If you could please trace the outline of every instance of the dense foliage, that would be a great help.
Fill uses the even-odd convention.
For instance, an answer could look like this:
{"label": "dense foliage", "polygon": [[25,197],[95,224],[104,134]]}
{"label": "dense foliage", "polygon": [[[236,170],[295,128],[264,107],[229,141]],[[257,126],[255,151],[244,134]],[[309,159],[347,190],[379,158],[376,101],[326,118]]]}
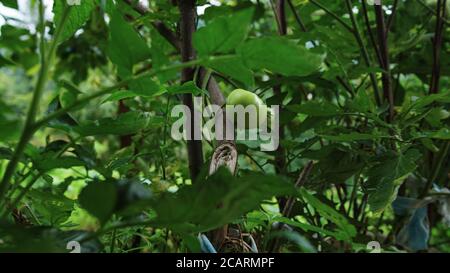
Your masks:
{"label": "dense foliage", "polygon": [[[67,252],[78,241],[83,252],[193,252],[210,251],[231,252],[366,252],[378,244],[385,252],[450,252],[450,112],[450,31],[448,15],[450,3],[445,0],[383,0],[380,6],[366,0],[219,0],[137,1],[131,0],[29,1],[1,0],[0,59],[0,252]],[[246,89],[256,94],[268,105],[280,105],[280,147],[275,151],[260,151],[259,141],[241,141],[225,143],[237,151],[237,168],[235,174],[224,168],[209,172],[216,159],[212,154],[224,144],[217,141],[176,141],[171,137],[172,107],[181,104],[193,108],[193,96],[201,97],[205,104],[224,105],[226,96],[236,89]],[[21,18],[4,15],[5,10],[23,13]]]}

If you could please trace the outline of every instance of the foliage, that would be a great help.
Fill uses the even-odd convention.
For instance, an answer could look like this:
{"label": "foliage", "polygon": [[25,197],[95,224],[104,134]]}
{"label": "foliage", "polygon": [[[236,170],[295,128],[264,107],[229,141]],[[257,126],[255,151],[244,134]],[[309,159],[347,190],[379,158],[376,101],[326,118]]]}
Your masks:
{"label": "foliage", "polygon": [[[48,1],[30,1],[26,6],[19,6],[16,0],[1,0],[0,54],[0,252],[67,252],[67,242],[79,241],[84,252],[200,252],[199,234],[210,235],[223,226],[250,235],[263,252],[364,252],[368,242],[379,241],[385,251],[449,251],[448,215],[449,211],[450,131],[450,53],[449,2],[441,0],[417,1],[384,0],[383,7],[369,5],[366,1],[336,0],[198,1],[81,0],[81,5],[70,5],[64,1],[54,1],[53,6],[43,6]],[[272,152],[259,151],[259,141],[237,141],[238,171],[233,175],[225,167],[212,174],[207,173],[212,156],[220,143],[204,141],[199,144],[173,140],[170,135],[172,107],[199,95],[209,105],[236,89],[250,90],[270,105],[280,105],[280,149]],[[10,18],[2,13],[6,8],[20,11],[24,18]],[[399,215],[397,206],[406,199],[411,205]],[[189,18],[188,4],[199,13],[197,18]],[[410,232],[419,226],[424,229],[421,235]],[[233,251],[219,245],[218,250]]]}

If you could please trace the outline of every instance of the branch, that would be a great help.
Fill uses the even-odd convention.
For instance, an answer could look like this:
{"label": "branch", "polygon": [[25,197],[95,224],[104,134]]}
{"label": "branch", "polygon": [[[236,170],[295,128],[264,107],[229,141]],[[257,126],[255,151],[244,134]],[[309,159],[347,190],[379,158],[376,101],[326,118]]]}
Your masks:
{"label": "branch", "polygon": [[[367,48],[361,36],[361,35],[358,24],[352,10],[352,4],[351,0],[345,0],[346,4],[354,30],[352,33],[353,33],[359,46],[361,50],[362,55],[365,62],[368,67],[371,67],[372,65]],[[376,77],[374,73],[369,73],[373,88],[374,89],[375,97],[378,106],[382,105],[381,104],[381,100],[379,95],[379,91]]]}
{"label": "branch", "polygon": [[[286,9],[285,0],[278,0],[274,6],[271,0],[271,2],[274,8],[275,16],[277,20],[278,30],[280,36],[284,36],[287,35],[287,28]],[[276,152],[275,159],[275,165],[277,173],[283,173],[285,168],[286,162],[285,149],[280,144]],[[275,95],[280,96],[282,95],[282,85],[277,85],[273,88]],[[285,128],[281,125],[279,129],[279,133],[280,139],[284,139],[285,133]],[[280,205],[284,205],[285,200],[280,198]],[[283,110],[280,104],[280,116]]]}
{"label": "branch", "polygon": [[310,2],[320,8],[328,14],[334,18],[343,26],[348,30],[353,33],[355,30],[336,14],[330,10],[328,8],[317,1],[315,0],[310,0]]}
{"label": "branch", "polygon": [[386,26],[387,32],[388,35],[391,28],[397,12],[398,4],[399,1],[397,0],[395,0],[393,6],[392,10],[392,14],[390,15]]}
{"label": "branch", "polygon": [[435,33],[433,40],[433,67],[430,86],[429,94],[437,94],[439,91],[439,84],[441,73],[441,60],[440,60],[443,41],[445,19],[447,6],[447,0],[438,0],[436,16],[437,16],[436,22]]}
{"label": "branch", "polygon": [[[308,177],[310,174],[314,165],[313,161],[310,161],[304,168],[301,172],[294,186],[298,189],[302,188],[306,182]],[[291,216],[292,210],[294,205],[296,201],[296,197],[290,197],[287,201],[285,206],[283,210],[282,211],[282,216],[288,218],[292,217]],[[280,239],[278,238],[273,241],[273,242],[270,247],[270,253],[273,253],[278,252],[280,245]]]}
{"label": "branch", "polygon": [[[302,31],[304,32],[308,32],[308,28],[306,26],[303,22],[300,16],[295,9],[294,5],[293,5],[291,0],[287,0],[288,3],[291,10],[294,15],[296,21],[299,25]],[[343,87],[346,90],[353,96],[355,92],[354,91],[353,87],[350,83],[346,83],[340,76],[336,76],[336,79]],[[331,66],[329,62],[325,59],[325,64],[328,68],[329,67]],[[313,40],[310,42],[315,46],[317,46],[317,43]]]}
{"label": "branch", "polygon": [[[428,13],[434,14],[432,15],[437,16],[437,14],[435,10],[434,10],[430,7],[424,2],[422,1],[424,0],[417,0],[419,4],[420,4],[430,12]],[[443,18],[443,20],[446,25],[450,25],[450,21],[445,18]]]}
{"label": "branch", "polygon": [[389,105],[389,121],[392,122],[394,117],[394,96],[392,86],[390,68],[389,51],[387,38],[388,34],[387,35],[388,31],[385,24],[384,16],[384,12],[381,4],[379,5],[374,5],[375,13],[376,17],[379,45],[382,62],[380,64],[384,71],[382,77],[384,98],[388,101]]}
{"label": "branch", "polygon": [[[159,33],[162,36],[170,43],[174,46],[175,49],[179,52],[181,51],[180,42],[178,38],[169,27],[166,26],[163,22],[159,21],[152,22],[152,24]],[[219,105],[224,105],[224,97],[215,79],[212,77],[208,85],[208,89],[211,100],[214,104]],[[134,4],[132,0],[122,0],[127,4],[132,7],[135,11],[142,15],[145,15],[151,12],[146,7],[138,3]]]}
{"label": "branch", "polygon": [[371,42],[377,57],[379,64],[382,64],[383,60],[381,56],[381,54],[374,36],[370,23],[366,1],[362,1],[362,9],[366,26],[369,36]]}
{"label": "branch", "polygon": [[[194,59],[196,55],[193,46],[193,35],[196,29],[196,0],[183,0],[178,2],[178,5],[181,17],[180,24],[180,40],[182,61],[186,63]],[[203,163],[203,149],[201,140],[194,140],[195,135],[201,135],[201,128],[197,127],[195,121],[191,123],[191,128],[187,128],[187,135],[189,140],[187,142],[188,150],[189,166],[191,178],[193,181],[197,177],[201,170]],[[195,71],[192,67],[187,67],[182,70],[181,77],[181,82],[183,83],[188,82],[193,80]],[[190,110],[191,114],[195,113],[193,98],[192,94],[185,94],[183,97],[183,102]]]}
{"label": "branch", "polygon": [[[156,30],[173,46],[179,51],[180,51],[180,44],[178,39],[176,36],[169,27],[166,26],[163,22],[159,21],[154,21],[151,23]],[[123,0],[125,3],[131,7],[137,12],[142,15],[146,15],[146,14],[150,13],[150,10],[138,2],[131,0]]]}
{"label": "branch", "polygon": [[[10,181],[16,170],[16,168],[25,149],[27,144],[33,136],[33,127],[41,98],[48,80],[49,74],[57,47],[70,11],[72,7],[65,5],[62,15],[54,34],[53,40],[47,53],[44,59],[41,55],[41,67],[36,85],[33,93],[33,97],[28,112],[24,128],[21,137],[12,157],[6,168],[2,181],[0,183],[0,200],[3,200],[3,196],[7,192]],[[41,46],[44,44],[45,37],[41,35],[40,39],[42,39]],[[43,22],[44,18],[40,18],[41,22]],[[43,12],[41,12],[40,16],[43,16]]]}
{"label": "branch", "polygon": [[303,32],[307,32],[308,31],[306,26],[299,15],[296,11],[294,5],[293,5],[291,0],[287,0],[288,3],[290,8],[294,15],[295,19],[299,25]]}

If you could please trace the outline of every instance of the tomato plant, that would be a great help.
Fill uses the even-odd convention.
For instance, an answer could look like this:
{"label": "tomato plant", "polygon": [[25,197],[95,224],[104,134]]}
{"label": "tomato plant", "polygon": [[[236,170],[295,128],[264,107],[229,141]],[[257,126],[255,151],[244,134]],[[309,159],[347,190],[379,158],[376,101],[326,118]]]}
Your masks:
{"label": "tomato plant", "polygon": [[[205,0],[145,1],[130,0],[32,1],[0,0],[0,252],[67,252],[76,250],[99,253],[220,252],[370,252],[375,245],[385,252],[450,252],[450,196],[450,79],[449,2],[445,0],[415,1],[383,0],[378,4],[363,0],[271,0],[209,1]],[[208,133],[172,114],[178,105],[190,113],[213,106],[228,111],[230,106],[254,106],[259,121],[253,126],[226,129],[227,133],[256,130],[267,122],[279,141],[273,150],[261,149],[264,139],[220,139],[195,137],[219,134],[214,129]],[[173,125],[184,124],[187,137],[180,141],[173,137]]]}

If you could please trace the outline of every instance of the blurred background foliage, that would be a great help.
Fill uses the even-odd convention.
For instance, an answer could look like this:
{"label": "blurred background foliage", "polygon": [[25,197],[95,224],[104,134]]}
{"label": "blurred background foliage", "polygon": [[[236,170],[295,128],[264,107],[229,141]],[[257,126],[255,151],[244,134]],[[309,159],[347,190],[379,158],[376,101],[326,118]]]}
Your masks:
{"label": "blurred background foliage", "polygon": [[[450,252],[449,127],[450,79],[449,2],[444,0],[385,0],[381,9],[386,35],[380,40],[380,16],[372,5],[359,1],[317,0],[259,1],[194,1],[198,15],[193,43],[201,63],[212,75],[225,96],[238,87],[257,93],[268,105],[281,105],[282,147],[275,152],[260,152],[259,141],[237,142],[239,172],[235,178],[223,169],[211,177],[205,174],[216,144],[203,140],[204,171],[195,178],[190,174],[186,143],[172,140],[169,129],[175,120],[169,116],[172,106],[180,104],[182,95],[200,93],[209,104],[211,100],[197,68],[194,81],[180,83],[180,69],[146,76],[145,72],[179,64],[181,59],[171,35],[178,41],[182,26],[178,1],[121,1],[82,0],[81,5],[70,8],[42,94],[34,120],[38,121],[105,87],[112,86],[136,74],[145,75],[44,123],[26,143],[10,180],[5,174],[23,136],[27,115],[43,65],[41,48],[48,49],[66,7],[65,2],[0,0],[0,177],[7,190],[1,197],[0,252],[66,252],[67,241],[80,241],[84,252],[200,252],[202,246],[196,235],[230,224],[230,233],[238,233],[237,239],[230,235],[226,244],[219,245],[221,251],[255,251],[254,242],[260,252],[367,252],[367,242],[378,241],[385,252]],[[231,55],[227,60],[213,59]]]}

